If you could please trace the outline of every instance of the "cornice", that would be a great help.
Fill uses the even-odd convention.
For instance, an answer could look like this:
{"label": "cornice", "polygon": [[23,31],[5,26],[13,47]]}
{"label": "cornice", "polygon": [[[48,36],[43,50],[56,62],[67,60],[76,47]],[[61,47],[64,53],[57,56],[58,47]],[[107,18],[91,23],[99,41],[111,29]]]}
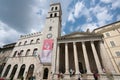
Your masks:
{"label": "cornice", "polygon": [[77,42],[88,41],[95,41],[102,40],[102,37],[104,36],[85,36],[87,37],[83,36],[85,37],[77,37],[65,38],[66,37],[62,38],[58,38],[58,43],[73,42]]}
{"label": "cornice", "polygon": [[[119,28],[120,28],[120,25],[118,25],[120,22],[120,21],[119,21],[109,24],[106,25],[95,29],[92,31],[94,32],[97,31],[98,32],[101,33],[112,30]],[[99,31],[96,30],[100,30],[101,31]],[[102,30],[99,29],[104,29]]]}

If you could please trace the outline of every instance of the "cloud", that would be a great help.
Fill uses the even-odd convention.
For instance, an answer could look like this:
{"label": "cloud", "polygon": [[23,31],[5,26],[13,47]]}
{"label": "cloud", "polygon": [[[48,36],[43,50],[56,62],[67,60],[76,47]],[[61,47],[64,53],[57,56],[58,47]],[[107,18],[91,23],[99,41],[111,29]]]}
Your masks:
{"label": "cloud", "polygon": [[116,17],[117,19],[118,22],[120,19],[120,15],[119,15]]}
{"label": "cloud", "polygon": [[70,10],[68,18],[68,21],[70,21],[74,23],[75,21],[75,19],[77,19],[81,17],[82,16],[86,17],[86,21],[90,22],[91,20],[92,22],[92,17],[90,16],[90,12],[88,8],[85,6],[84,2],[80,1],[82,2],[79,1],[77,2],[76,2],[75,6]]}
{"label": "cloud", "polygon": [[99,21],[107,21],[111,20],[113,16],[109,13],[107,9],[103,11],[99,13],[98,12],[96,16]]}
{"label": "cloud", "polygon": [[71,21],[73,24],[75,22],[74,15],[72,12],[70,12],[68,17],[68,21]]}
{"label": "cloud", "polygon": [[[0,47],[1,47],[6,44],[16,42],[18,37],[19,37],[19,34],[21,34],[15,31],[15,30],[8,27],[8,25],[7,25],[1,21],[0,22]],[[11,37],[12,36],[14,37]]]}
{"label": "cloud", "polygon": [[[34,28],[38,28],[38,25],[40,28],[40,24],[43,24],[45,17],[48,7],[49,6],[46,6],[50,4],[46,1],[48,0],[29,0],[31,1],[27,0],[9,0],[11,1],[5,0],[0,0],[0,20],[6,24],[13,29],[14,29],[19,32],[26,33],[31,32],[31,30],[33,27],[34,25]],[[41,14],[35,14],[40,11],[41,11]]]}
{"label": "cloud", "polygon": [[106,3],[106,4],[111,3],[112,9],[120,8],[120,0],[100,0],[101,2]]}
{"label": "cloud", "polygon": [[97,5],[93,8],[94,7],[90,8],[91,13],[93,14],[96,19],[96,21],[99,26],[104,26],[102,25],[108,24],[106,23],[112,21],[114,14],[111,14],[111,13],[110,9],[106,6],[100,6],[100,4]]}
{"label": "cloud", "polygon": [[66,34],[66,32],[64,31],[63,30],[61,36],[67,35]]}
{"label": "cloud", "polygon": [[111,0],[101,0],[101,2],[106,3],[111,3],[113,1]]}
{"label": "cloud", "polygon": [[98,28],[97,23],[87,23],[83,25],[82,25],[81,29],[83,30],[81,31],[87,31],[85,30],[90,29],[90,31],[91,31],[96,28]]}
{"label": "cloud", "polygon": [[75,6],[74,15],[76,18],[79,17],[79,16],[81,13],[84,7],[84,6],[83,2],[80,2],[78,1]]}
{"label": "cloud", "polygon": [[120,0],[114,0],[116,1],[113,0],[112,5],[112,9],[120,8]]}
{"label": "cloud", "polygon": [[[4,44],[9,44],[7,43],[15,42],[19,37],[19,35],[28,33],[42,31],[43,26],[45,22],[45,17],[47,14],[49,7],[49,1],[47,0],[29,0],[31,1],[27,0],[0,0],[0,34],[1,32],[0,37],[0,46]],[[11,35],[15,37],[10,37]]]}

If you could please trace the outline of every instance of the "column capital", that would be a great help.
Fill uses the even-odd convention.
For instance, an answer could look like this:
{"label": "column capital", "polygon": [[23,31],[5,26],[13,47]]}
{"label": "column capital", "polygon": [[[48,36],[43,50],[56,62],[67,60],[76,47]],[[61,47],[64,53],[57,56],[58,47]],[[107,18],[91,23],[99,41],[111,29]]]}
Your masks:
{"label": "column capital", "polygon": [[85,44],[86,41],[82,41],[81,43]]}
{"label": "column capital", "polygon": [[93,39],[92,41],[89,42],[94,43]]}
{"label": "column capital", "polygon": [[73,42],[73,45],[76,45],[76,42]]}

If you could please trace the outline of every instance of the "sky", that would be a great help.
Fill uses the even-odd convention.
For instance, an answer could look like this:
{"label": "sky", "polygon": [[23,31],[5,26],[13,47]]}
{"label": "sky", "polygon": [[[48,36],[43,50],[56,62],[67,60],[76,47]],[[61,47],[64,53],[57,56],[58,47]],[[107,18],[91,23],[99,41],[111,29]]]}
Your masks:
{"label": "sky", "polygon": [[96,28],[101,27],[108,24],[115,22],[120,20],[120,0],[0,0],[0,47],[1,47],[6,44],[17,42],[18,38],[19,40],[20,35],[23,35],[36,32],[41,32],[44,27],[47,13],[48,12],[50,7],[50,3],[60,2],[61,3],[62,11],[62,30],[61,34],[64,35],[68,34],[73,32],[84,31],[89,28],[90,30],[91,31]]}

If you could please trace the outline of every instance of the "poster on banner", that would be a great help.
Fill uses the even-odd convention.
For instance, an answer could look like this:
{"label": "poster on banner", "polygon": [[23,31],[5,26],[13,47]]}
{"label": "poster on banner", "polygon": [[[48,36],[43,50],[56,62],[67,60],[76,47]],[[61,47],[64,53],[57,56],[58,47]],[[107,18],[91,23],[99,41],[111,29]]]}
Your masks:
{"label": "poster on banner", "polygon": [[53,47],[53,39],[48,39],[44,40],[44,42],[42,48],[42,52],[40,58],[42,63],[51,63],[51,58]]}

